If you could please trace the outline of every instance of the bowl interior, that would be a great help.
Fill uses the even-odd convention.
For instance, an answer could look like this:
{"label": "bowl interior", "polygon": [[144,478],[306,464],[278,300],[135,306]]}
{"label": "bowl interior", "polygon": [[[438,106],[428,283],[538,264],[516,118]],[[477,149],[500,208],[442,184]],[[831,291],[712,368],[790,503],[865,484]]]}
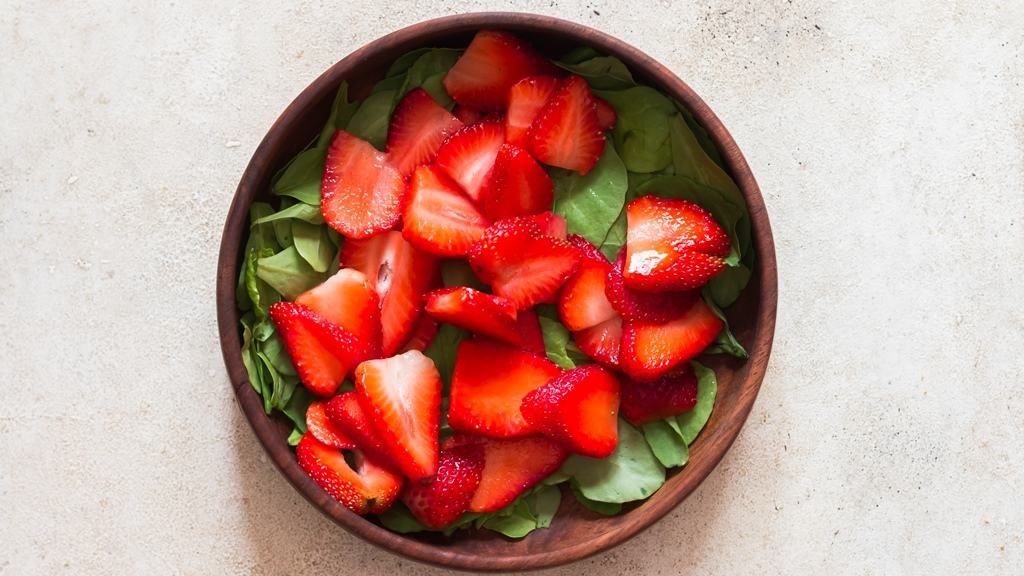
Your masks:
{"label": "bowl interior", "polygon": [[[218,316],[225,360],[240,405],[270,457],[301,493],[343,527],[385,548],[422,561],[455,568],[485,570],[540,568],[565,563],[597,552],[624,541],[658,519],[693,491],[723,456],[745,420],[764,374],[774,329],[775,303],[775,262],[770,230],[759,190],[743,158],[731,137],[707,106],[673,74],[642,53],[613,38],[583,26],[546,17],[517,14],[469,14],[417,24],[373,42],[336,64],[300,94],[271,128],[243,175],[226,222],[218,278]],[[437,533],[398,535],[355,515],[329,497],[300,470],[286,441],[290,428],[283,418],[265,416],[260,400],[249,384],[240,357],[239,315],[234,303],[234,289],[248,228],[247,211],[253,200],[273,200],[269,192],[271,176],[315,138],[327,118],[336,89],[343,79],[349,82],[350,98],[363,99],[396,57],[419,47],[464,46],[480,28],[500,28],[514,32],[553,58],[581,45],[589,45],[603,53],[619,57],[629,66],[637,81],[664,91],[686,104],[711,135],[748,202],[757,257],[753,277],[739,300],[727,312],[732,330],[752,356],[745,361],[723,356],[707,356],[700,360],[715,370],[719,385],[715,408],[705,429],[691,447],[689,464],[670,471],[667,483],[649,499],[629,507],[620,516],[604,517],[585,509],[565,492],[561,507],[550,529],[537,530],[522,540],[509,540],[491,531],[459,531],[447,538]]]}

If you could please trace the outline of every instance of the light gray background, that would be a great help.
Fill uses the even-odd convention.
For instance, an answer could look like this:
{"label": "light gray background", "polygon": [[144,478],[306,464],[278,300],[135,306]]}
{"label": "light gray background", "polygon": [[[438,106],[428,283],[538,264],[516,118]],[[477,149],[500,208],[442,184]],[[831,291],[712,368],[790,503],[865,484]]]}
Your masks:
{"label": "light gray background", "polygon": [[0,417],[0,574],[354,574],[440,573],[369,546],[330,523],[290,488],[263,455],[230,394],[216,334],[213,290],[220,231],[237,179],[263,134],[291,99],[320,72],[358,46],[398,27],[444,13],[510,8],[562,16],[615,34],[666,63],[703,96],[734,134],[761,183],[776,237],[781,295],[774,353],[761,395],[733,450],[694,495],[660,523],[622,547],[551,574],[1020,574],[1024,563],[1024,341],[1024,221],[1024,5],[1020,2],[602,1],[444,2],[394,0],[386,3],[176,2],[4,2],[0,14],[0,345],[4,354]]}

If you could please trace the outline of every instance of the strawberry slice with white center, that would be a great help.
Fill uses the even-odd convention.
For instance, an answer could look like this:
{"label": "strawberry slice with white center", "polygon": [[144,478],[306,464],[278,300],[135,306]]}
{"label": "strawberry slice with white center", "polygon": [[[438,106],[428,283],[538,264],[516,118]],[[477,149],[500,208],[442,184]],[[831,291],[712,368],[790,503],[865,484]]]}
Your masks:
{"label": "strawberry slice with white center", "polygon": [[474,204],[447,175],[435,166],[422,166],[416,169],[409,184],[404,214],[403,235],[408,241],[421,250],[434,254],[447,257],[464,256],[470,246],[481,237],[490,222],[478,210]]}
{"label": "strawberry slice with white center", "polygon": [[402,477],[378,465],[357,450],[343,452],[318,441],[311,433],[306,432],[295,449],[299,466],[326,492],[357,515],[384,513],[397,500],[403,484]]}
{"label": "strawberry slice with white center", "polygon": [[659,378],[677,366],[694,358],[713,342],[723,327],[723,322],[707,305],[702,299],[698,298],[689,309],[676,318],[662,323],[638,321],[628,321],[623,323],[621,363],[622,370],[633,379],[647,381]]}
{"label": "strawberry slice with white center", "polygon": [[366,240],[348,240],[343,243],[340,256],[342,266],[351,267],[363,273],[380,298],[382,334],[381,356],[386,357],[394,354],[408,339],[422,311],[423,296],[438,279],[438,267],[436,258],[417,249],[404,239],[401,232],[389,231]]}
{"label": "strawberry slice with white center", "polygon": [[553,298],[566,280],[577,270],[580,258],[579,251],[567,241],[541,233],[536,216],[516,218],[500,221],[488,229],[481,240],[472,246],[468,254],[470,264],[477,276],[484,282],[491,285],[495,294],[511,300],[519,309],[524,309]]}
{"label": "strawberry slice with white center", "polygon": [[390,451],[382,442],[373,426],[368,413],[363,407],[357,392],[353,391],[348,391],[335,396],[326,402],[326,414],[337,430],[343,434],[355,447],[380,465],[398,472],[398,468],[391,458]]}
{"label": "strawberry slice with white center", "polygon": [[371,356],[371,352],[363,341],[343,328],[328,321],[304,305],[286,302],[276,302],[269,309],[270,316],[282,338],[301,381],[312,393],[322,396],[329,396],[333,394],[351,370],[360,362]]}
{"label": "strawberry slice with white center", "polygon": [[623,330],[623,322],[621,316],[615,315],[614,317],[599,324],[574,333],[573,338],[577,346],[582,352],[601,364],[614,368],[618,368],[620,364]]}
{"label": "strawberry slice with white center", "polygon": [[527,76],[557,73],[558,69],[545,58],[528,45],[509,33],[489,30],[484,30],[477,33],[463,54],[442,80],[445,89],[457,103],[483,111],[505,110],[508,102],[509,89],[518,81]]}
{"label": "strawberry slice with white center", "polygon": [[550,210],[553,203],[553,184],[547,173],[525,150],[510,144],[504,144],[499,149],[493,167],[481,192],[480,201],[485,214],[493,220],[536,214]]}
{"label": "strawberry slice with white center", "polygon": [[307,409],[306,418],[307,430],[319,441],[327,446],[339,449],[351,449],[355,447],[355,443],[337,427],[327,415],[327,401],[313,401]]}
{"label": "strawberry slice with white center", "polygon": [[538,115],[530,131],[526,148],[537,160],[546,164],[576,171],[581,174],[586,174],[596,164],[604,149],[605,138],[599,123],[596,106],[586,82],[578,76],[571,76],[561,81],[558,88]]}
{"label": "strawberry slice with white center", "polygon": [[569,242],[578,248],[583,255],[579,269],[563,286],[560,293],[558,305],[559,315],[562,322],[570,331],[579,331],[601,324],[617,315],[606,295],[606,282],[611,266],[605,258],[592,243],[577,235],[569,236]]}
{"label": "strawberry slice with white center", "polygon": [[460,185],[467,195],[475,201],[479,201],[482,189],[494,164],[498,152],[505,139],[503,125],[498,121],[486,120],[476,124],[465,126],[448,138],[437,152],[436,165]]}
{"label": "strawberry slice with white center", "polygon": [[604,99],[594,96],[593,98],[595,102],[599,128],[603,131],[611,130],[615,125],[617,118],[617,114],[614,108]]}
{"label": "strawberry slice with white center", "polygon": [[677,317],[690,308],[700,296],[700,290],[659,292],[644,292],[633,289],[627,286],[623,277],[623,271],[625,263],[625,250],[622,250],[608,271],[605,292],[612,307],[626,320],[636,320],[658,322],[663,322]]}
{"label": "strawberry slice with white center", "polygon": [[428,314],[421,314],[409,338],[403,346],[400,352],[405,352],[411,350],[425,351],[432,343],[439,329],[438,322]]}
{"label": "strawberry slice with white center", "polygon": [[632,201],[627,207],[627,242],[623,276],[628,287],[638,290],[653,292],[689,290],[701,287],[725,267],[724,257],[728,255],[731,247],[729,237],[714,219],[710,212],[697,204],[684,200],[646,196]]}
{"label": "strawberry slice with white center", "polygon": [[307,306],[327,320],[345,329],[358,337],[369,347],[372,357],[378,357],[381,339],[380,308],[380,299],[362,272],[349,268],[343,268],[319,285],[298,296],[294,302]]}
{"label": "strawberry slice with white center", "polygon": [[566,371],[543,386],[527,394],[522,401],[521,409],[523,417],[539,431],[561,443],[572,452],[595,458],[609,457],[617,445],[618,435],[617,417],[620,399],[620,384],[612,373],[596,365],[587,365]]}
{"label": "strawberry slice with white center", "polygon": [[438,442],[441,390],[441,379],[433,361],[418,351],[411,351],[386,359],[365,361],[355,371],[356,390],[379,438],[391,455],[391,459],[407,477],[413,480],[420,480],[435,475],[438,463]]}
{"label": "strawberry slice with white center", "polygon": [[400,217],[400,208],[405,189],[404,182],[398,171],[388,163],[385,154],[377,150],[370,144],[340,129],[335,134],[328,148],[321,186],[321,211],[327,224],[347,238],[367,238],[394,227]]}
{"label": "strawberry slice with white center", "polygon": [[502,297],[484,293],[469,287],[453,287],[433,291],[427,295],[425,311],[440,322],[446,322],[478,334],[491,337],[514,346],[523,345],[523,339],[518,326],[517,309],[511,302]]}
{"label": "strawberry slice with white center", "polygon": [[441,451],[436,475],[421,482],[409,483],[402,495],[402,500],[413,515],[427,527],[437,529],[449,525],[460,517],[467,509],[480,483],[484,464],[482,448],[473,444],[454,447]]}
{"label": "strawberry slice with white center", "polygon": [[409,92],[396,107],[388,130],[387,151],[388,160],[402,176],[406,176],[413,172],[417,167],[431,162],[445,139],[462,127],[463,123],[441,106],[422,88],[416,88]]}
{"label": "strawberry slice with white center", "polygon": [[557,78],[550,76],[532,76],[521,80],[512,86],[509,92],[509,102],[505,120],[507,142],[519,146],[525,145],[529,131],[536,117],[557,89],[559,82]]}
{"label": "strawberry slice with white center", "polygon": [[450,426],[455,430],[495,437],[511,437],[531,434],[533,430],[523,418],[519,408],[523,397],[559,374],[561,370],[546,357],[493,341],[481,339],[462,340],[457,351],[451,386],[448,420]]}

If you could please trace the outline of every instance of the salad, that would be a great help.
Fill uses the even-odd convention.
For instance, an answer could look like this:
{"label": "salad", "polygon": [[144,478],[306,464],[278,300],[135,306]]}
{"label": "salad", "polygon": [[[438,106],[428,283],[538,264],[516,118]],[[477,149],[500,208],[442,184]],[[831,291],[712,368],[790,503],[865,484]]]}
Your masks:
{"label": "salad", "polygon": [[302,469],[341,504],[398,532],[489,529],[516,539],[551,524],[564,494],[598,514],[612,515],[658,491],[669,469],[687,464],[689,447],[706,424],[715,402],[716,374],[695,360],[701,353],[747,357],[722,314],[748,283],[754,258],[746,204],[706,133],[682,105],[652,87],[637,84],[623,62],[583,46],[552,62],[509,32],[480,31],[466,49],[419,49],[399,57],[365,99],[352,102],[342,82],[322,133],[272,179],[276,205],[257,201],[250,208],[251,228],[237,290],[243,334],[242,359],[267,414],[278,411],[293,422],[290,442]]}

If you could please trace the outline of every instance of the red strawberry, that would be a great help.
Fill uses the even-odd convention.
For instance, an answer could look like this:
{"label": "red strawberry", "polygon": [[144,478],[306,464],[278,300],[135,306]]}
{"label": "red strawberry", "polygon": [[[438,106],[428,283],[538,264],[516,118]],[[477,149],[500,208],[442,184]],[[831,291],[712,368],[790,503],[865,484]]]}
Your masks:
{"label": "red strawberry", "polygon": [[545,105],[557,88],[559,83],[558,79],[550,76],[532,76],[521,80],[512,86],[509,92],[508,108],[505,119],[506,131],[506,136],[509,143],[519,146],[525,145],[529,131],[537,115]]}
{"label": "red strawberry", "polygon": [[624,322],[622,340],[622,370],[633,379],[648,381],[659,378],[675,367],[698,356],[716,338],[724,324],[699,297],[690,308],[677,318],[663,323],[645,322],[636,320]]}
{"label": "red strawberry", "polygon": [[496,220],[539,213],[550,210],[553,203],[553,185],[551,179],[541,166],[523,149],[509,144],[505,144],[500,147],[492,169],[481,192],[480,201],[484,211],[491,220]]}
{"label": "red strawberry", "polygon": [[385,154],[377,150],[370,144],[342,130],[337,130],[328,149],[321,186],[321,211],[327,224],[347,238],[367,238],[394,227],[400,217],[400,207],[405,188],[401,175],[387,162]]}
{"label": "red strawberry", "polygon": [[381,303],[382,342],[381,354],[384,358],[393,355],[408,338],[421,313],[423,296],[437,280],[438,266],[435,258],[418,250],[404,239],[401,232],[390,231],[366,240],[346,240],[342,247],[340,257],[342,266],[354,268],[364,273],[368,281],[380,297]]}
{"label": "red strawberry", "polygon": [[348,391],[331,398],[326,405],[326,411],[327,415],[336,428],[349,439],[354,446],[380,465],[398,472],[398,466],[392,461],[390,453],[374,429],[369,415],[363,408],[357,392],[353,391]]}
{"label": "red strawberry", "polygon": [[442,256],[464,256],[470,245],[481,238],[489,222],[477,209],[471,200],[462,193],[458,185],[435,166],[421,166],[415,170],[409,185],[404,213],[403,236],[420,250]]}
{"label": "red strawberry", "polygon": [[327,446],[338,449],[350,449],[356,446],[341,430],[339,430],[329,418],[326,408],[328,403],[324,401],[314,401],[308,406],[306,414],[306,421],[307,429],[318,441]]}
{"label": "red strawberry", "polygon": [[363,342],[347,330],[329,322],[305,306],[296,303],[278,302],[270,306],[270,316],[282,338],[300,379],[307,389],[320,396],[331,396],[348,374],[358,363],[371,356],[371,352]]}
{"label": "red strawberry", "polygon": [[626,420],[638,426],[647,423],[660,420],[681,414],[692,409],[697,402],[698,384],[696,376],[690,364],[684,364],[681,369],[650,382],[639,382],[631,380],[623,383],[620,411]]}
{"label": "red strawberry", "polygon": [[425,351],[432,343],[439,329],[438,323],[432,317],[427,314],[421,314],[409,338],[403,346],[400,352],[405,352],[411,350]]}
{"label": "red strawberry", "polygon": [[572,452],[596,458],[605,458],[613,452],[617,444],[617,417],[620,397],[619,382],[610,372],[596,365],[587,365],[566,371],[543,386],[529,393],[523,398],[521,409],[523,417],[538,430],[561,443]]}
{"label": "red strawberry", "polygon": [[522,78],[533,75],[554,73],[558,70],[541,55],[514,36],[505,32],[484,30],[477,33],[463,54],[443,79],[443,84],[446,90],[457,103],[484,111],[501,110],[507,106],[510,87]]}
{"label": "red strawberry", "polygon": [[450,426],[457,430],[497,437],[508,437],[529,434],[531,429],[521,415],[519,407],[523,397],[531,391],[541,386],[560,373],[560,369],[545,357],[492,341],[473,339],[461,341],[457,352],[451,387],[448,420]]}
{"label": "red strawberry", "polygon": [[615,125],[617,118],[617,114],[614,108],[605,100],[599,97],[593,96],[596,106],[596,110],[599,126],[602,131],[611,130]]}
{"label": "red strawberry", "polygon": [[420,482],[409,482],[401,498],[410,511],[421,523],[430,528],[441,528],[450,524],[460,517],[467,509],[480,482],[484,465],[482,447],[471,445],[465,445],[451,448],[440,452],[436,475]]}
{"label": "red strawberry", "polygon": [[427,295],[425,311],[440,322],[446,322],[475,333],[494,338],[514,346],[522,346],[523,340],[519,330],[516,307],[507,299],[478,291],[468,287],[455,287],[436,290]]}
{"label": "red strawberry", "polygon": [[617,315],[598,325],[573,333],[573,339],[579,349],[597,362],[613,368],[618,368],[620,363],[620,353],[623,331],[623,325],[622,318]]}
{"label": "red strawberry", "polygon": [[570,238],[570,243],[577,247],[581,253],[588,256],[581,258],[580,268],[564,285],[560,293],[558,305],[559,315],[564,325],[571,331],[579,331],[601,324],[617,315],[605,295],[607,274],[611,267],[605,258],[589,241],[575,235]]}
{"label": "red strawberry", "polygon": [[730,252],[730,239],[708,211],[690,201],[646,196],[632,201],[627,207],[627,240],[624,273],[626,285],[637,290],[648,291],[686,290],[699,288],[725,267],[724,257]]}
{"label": "red strawberry", "polygon": [[523,349],[541,355],[545,355],[545,347],[542,330],[540,325],[538,316],[530,309],[519,310],[517,316],[517,329],[520,335]]}
{"label": "red strawberry", "polygon": [[499,149],[504,142],[504,128],[500,122],[486,120],[477,124],[465,126],[448,138],[438,151],[436,164],[461,186],[468,196],[475,201],[479,201],[482,189],[493,166]]}
{"label": "red strawberry", "polygon": [[537,160],[546,164],[576,171],[584,175],[596,164],[604,149],[605,138],[598,121],[596,106],[585,81],[577,76],[570,76],[564,80],[538,115],[528,137],[527,149]]}
{"label": "red strawberry", "polygon": [[482,447],[484,464],[480,483],[469,505],[469,511],[481,513],[495,512],[511,503],[520,495],[557,470],[567,458],[567,452],[559,444],[542,436],[502,439],[456,434],[444,442],[444,448],[466,445],[476,445]]}
{"label": "red strawberry", "polygon": [[339,449],[324,445],[307,432],[302,438],[296,448],[297,459],[300,466],[310,478],[335,499],[355,513],[361,515],[369,513],[378,514],[388,510],[399,495],[403,481],[401,477],[379,466],[358,451],[350,451],[352,466]]}
{"label": "red strawberry", "polygon": [[416,88],[409,92],[396,107],[388,130],[387,157],[390,164],[404,176],[411,174],[416,167],[433,161],[437,151],[447,137],[462,127],[463,123],[441,106],[422,88]]}
{"label": "red strawberry", "polygon": [[700,292],[696,290],[652,293],[638,291],[626,286],[622,273],[625,261],[625,250],[622,250],[608,272],[605,292],[612,307],[626,320],[638,320],[656,322],[663,322],[679,316],[693,305],[694,301],[700,297]]}
{"label": "red strawberry", "polygon": [[465,125],[477,123],[485,116],[481,111],[459,104],[457,104],[453,109],[452,114]]}
{"label": "red strawberry", "polygon": [[539,227],[535,222],[536,217],[521,217],[502,221],[488,229],[481,240],[472,246],[468,254],[470,265],[481,280],[492,286],[494,293],[510,300],[519,308],[523,309],[548,300],[555,296],[561,286],[576,270],[579,264],[579,251],[566,241],[539,233]]}
{"label": "red strawberry", "polygon": [[499,220],[492,225],[492,233],[503,232],[517,229],[528,230],[533,234],[545,235],[564,240],[567,240],[567,223],[562,217],[548,211],[537,214]]}
{"label": "red strawberry", "polygon": [[391,358],[364,362],[356,368],[356,389],[363,407],[369,414],[373,427],[395,463],[408,478],[418,480],[431,476],[437,471],[441,386],[440,376],[433,362],[418,351],[410,351]]}
{"label": "red strawberry", "polygon": [[319,285],[299,295],[294,302],[306,306],[327,320],[347,330],[356,336],[368,346],[371,352],[369,357],[378,357],[381,339],[380,308],[380,299],[362,272],[349,268],[343,268]]}

